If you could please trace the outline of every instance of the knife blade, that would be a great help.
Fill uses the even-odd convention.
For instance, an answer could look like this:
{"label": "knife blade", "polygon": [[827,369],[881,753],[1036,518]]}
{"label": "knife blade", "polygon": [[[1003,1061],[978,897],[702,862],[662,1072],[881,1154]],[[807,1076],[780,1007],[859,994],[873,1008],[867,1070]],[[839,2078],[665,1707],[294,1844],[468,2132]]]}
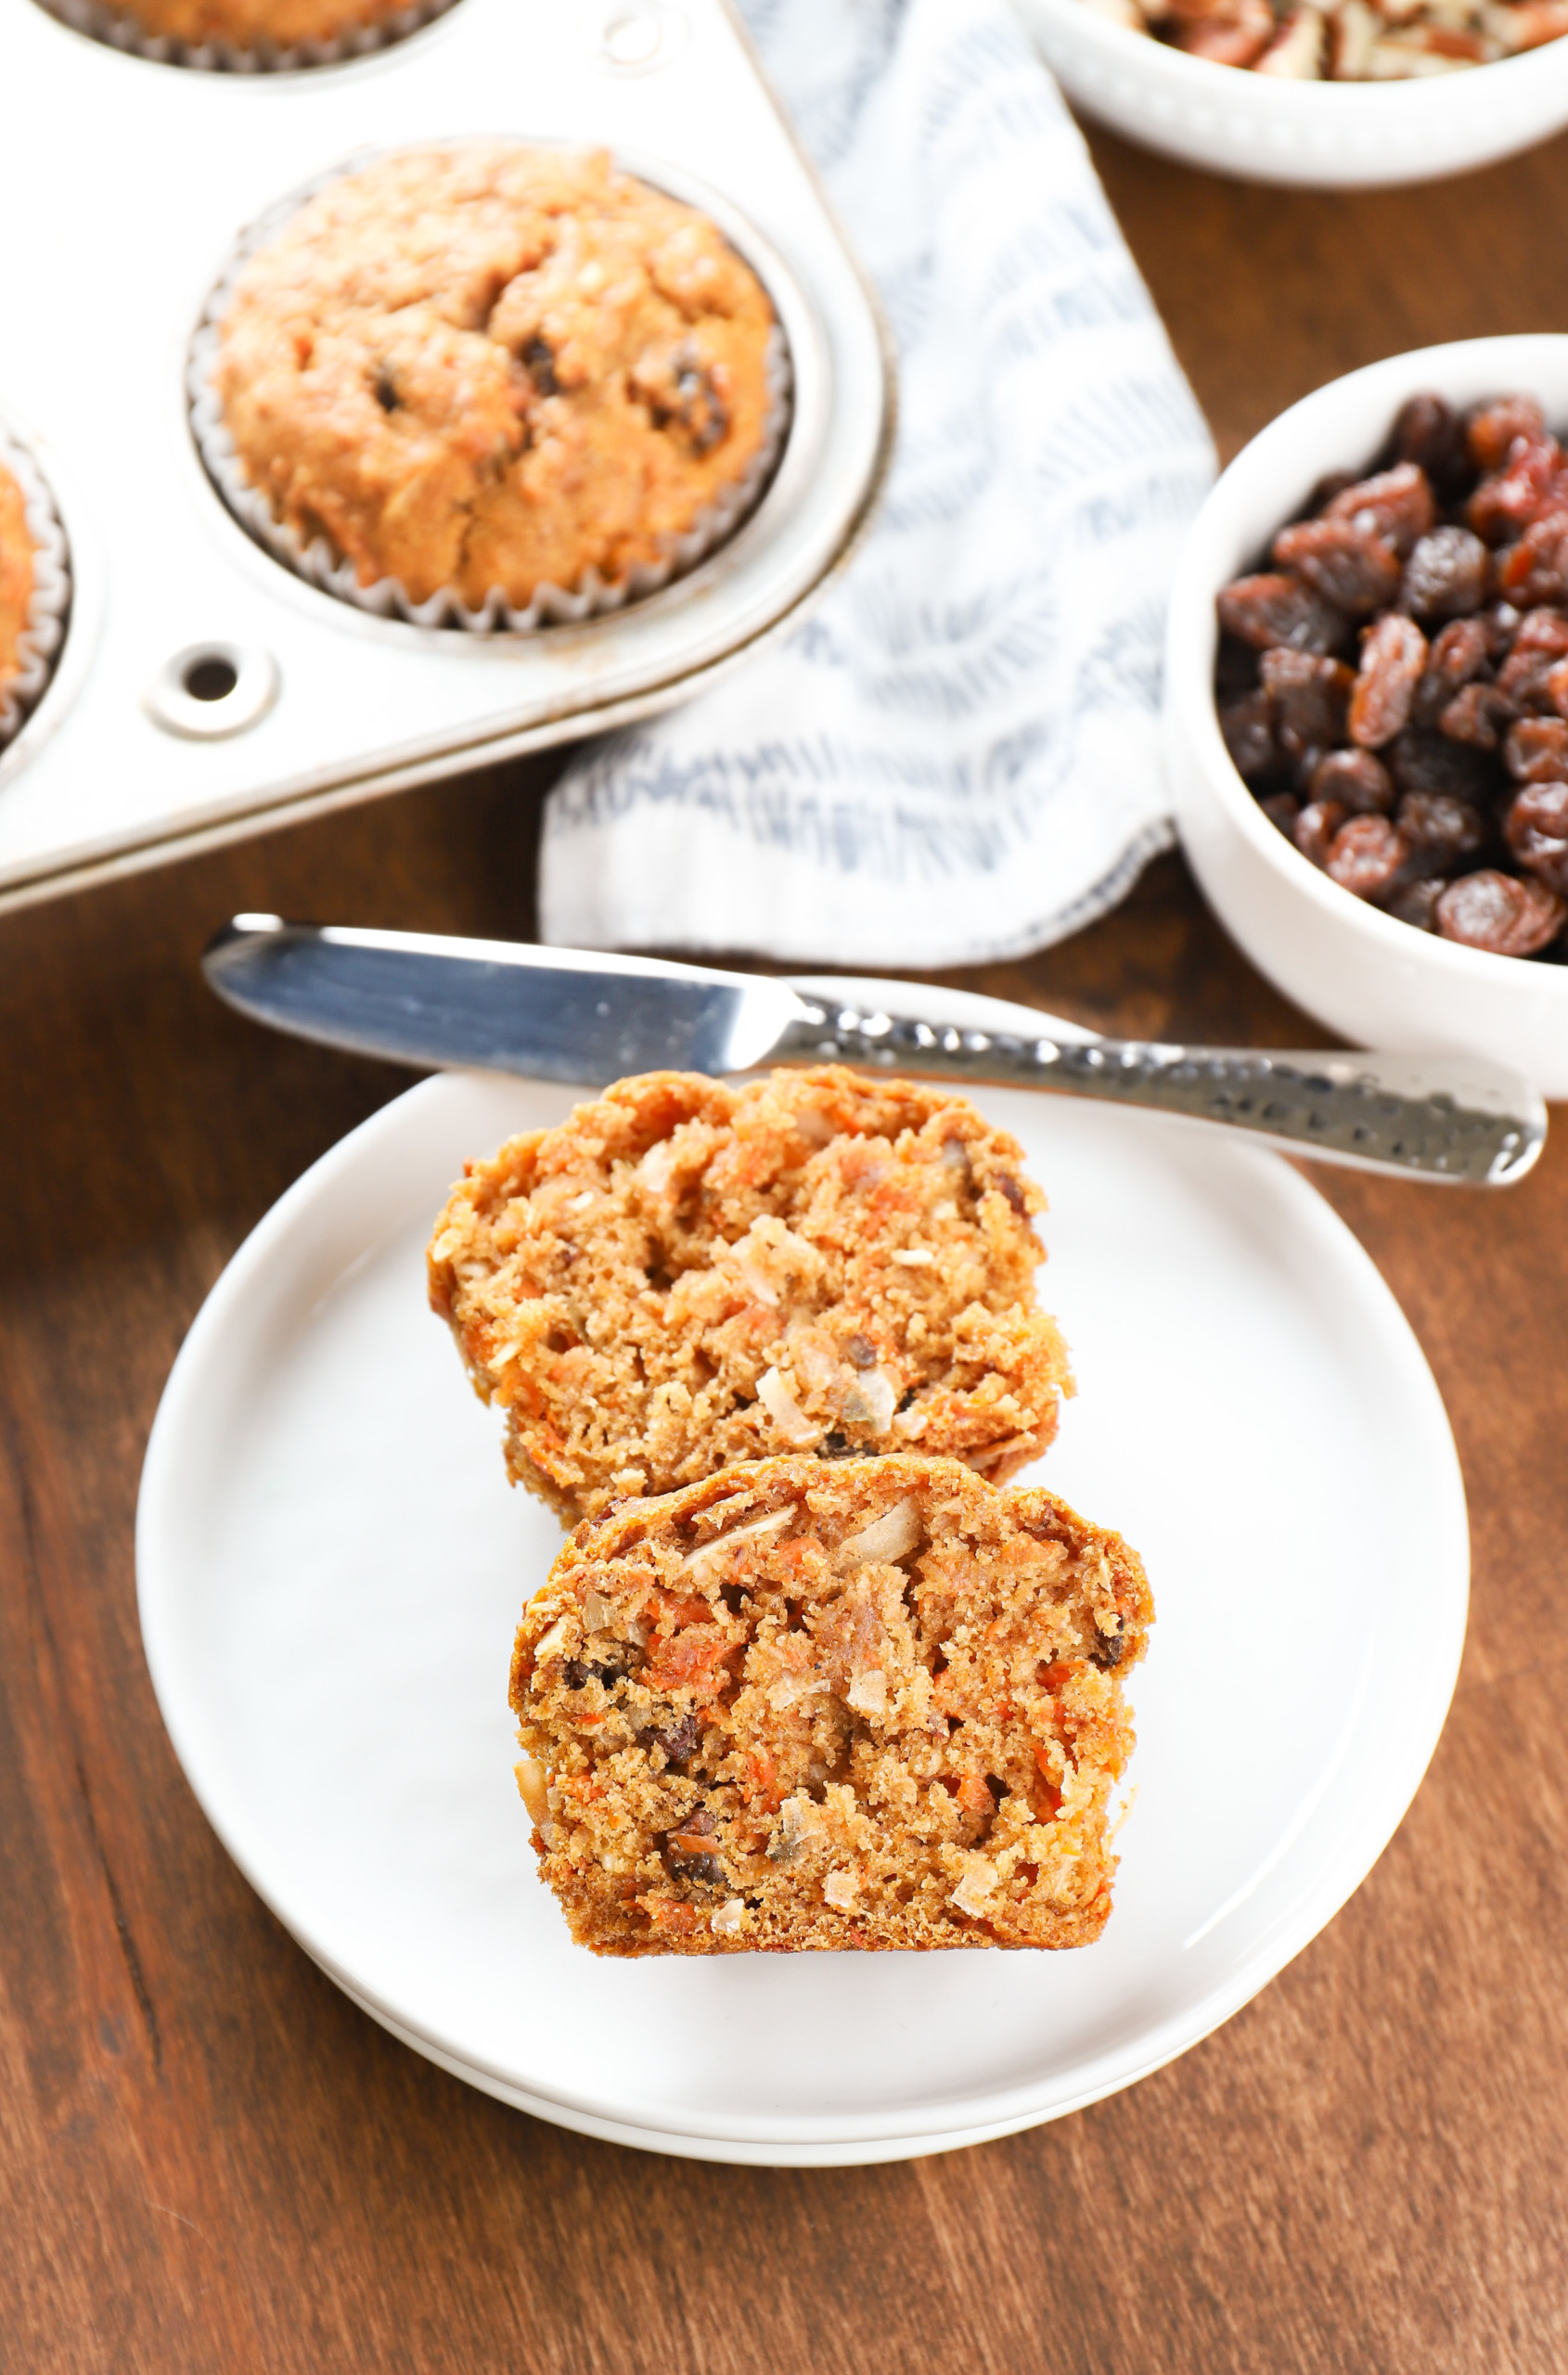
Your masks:
{"label": "knife blade", "polygon": [[255,1021],[321,1044],[420,1066],[497,1070],[589,1087],[657,1068],[728,1074],[773,1064],[847,1063],[865,1069],[1053,1090],[1161,1110],[1247,1132],[1291,1152],[1429,1181],[1487,1187],[1512,1186],[1531,1170],[1546,1143],[1547,1109],[1531,1083],[1478,1056],[1209,1048],[1070,1036],[1054,1029],[987,1030],[888,1009],[870,997],[839,1003],[769,977],[598,952],[286,921],[275,916],[238,915],[216,935],[202,959],[207,980],[222,999]]}

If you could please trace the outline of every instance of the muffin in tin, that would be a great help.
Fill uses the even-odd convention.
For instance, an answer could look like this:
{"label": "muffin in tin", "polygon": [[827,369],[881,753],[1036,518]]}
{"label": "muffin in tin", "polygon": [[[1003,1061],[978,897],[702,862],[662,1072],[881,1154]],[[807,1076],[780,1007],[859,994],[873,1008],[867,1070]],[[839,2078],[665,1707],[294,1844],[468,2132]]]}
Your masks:
{"label": "muffin in tin", "polygon": [[195,50],[212,46],[241,53],[281,51],[353,41],[356,35],[382,31],[408,15],[409,0],[97,0],[101,14],[135,35]]}
{"label": "muffin in tin", "polygon": [[513,611],[527,610],[540,587],[620,581],[640,565],[655,565],[753,474],[774,431],[773,308],[758,278],[705,215],[614,168],[607,154],[486,142],[398,152],[329,183],[241,266],[221,322],[212,380],[238,465],[278,523],[306,546],[321,537],[348,561],[361,588],[393,580],[412,605],[448,591],[470,612],[498,595]]}
{"label": "muffin in tin", "polygon": [[378,51],[405,39],[456,5],[459,0],[38,0],[48,12],[85,37],[161,65],[213,72],[267,73],[328,66]]}
{"label": "muffin in tin", "polygon": [[25,661],[21,639],[29,628],[35,586],[35,546],[28,525],[26,498],[18,479],[0,458],[0,712],[6,706],[7,688],[14,687],[22,676]]}

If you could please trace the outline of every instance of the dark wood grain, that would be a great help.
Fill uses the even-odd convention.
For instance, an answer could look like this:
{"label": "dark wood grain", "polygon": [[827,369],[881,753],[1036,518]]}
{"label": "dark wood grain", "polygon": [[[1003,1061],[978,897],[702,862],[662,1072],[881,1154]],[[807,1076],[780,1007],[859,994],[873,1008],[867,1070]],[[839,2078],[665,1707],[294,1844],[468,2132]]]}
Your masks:
{"label": "dark wood grain", "polygon": [[[528,931],[542,764],[421,791],[0,922],[0,2368],[159,2375],[396,2375],[524,2368],[553,2375],[1049,2369],[1053,2375],[1229,2375],[1229,2370],[1553,2370],[1568,2363],[1567,1790],[1562,1776],[1568,1413],[1568,1144],[1522,1189],[1497,1200],[1321,1176],[1410,1314],[1449,1404],[1472,1497],[1477,1563],[1471,1638],[1455,1710],[1426,1785],[1371,1878],[1317,1942],[1217,2036],[1130,2093],[1035,2134],[936,2161],[834,2173],[722,2170],[603,2148],[513,2114],[443,2076],[366,2022],[297,1950],[239,1879],[193,1804],[158,1722],[136,1636],[131,1537],[139,1457],[182,1329],[239,1238],[310,1160],[405,1083],[397,1072],[256,1033],[205,996],[194,963],[212,926],[238,906],[477,932]],[[1564,146],[1444,189],[1336,199],[1241,191],[1095,138],[1096,155],[1185,363],[1227,450],[1305,387],[1354,363],[1426,339],[1562,323],[1568,302],[1568,250],[1556,236]],[[1036,960],[960,978],[1128,1030],[1286,1043],[1305,1032],[1209,920],[1177,859],[1164,858],[1115,917]]]}

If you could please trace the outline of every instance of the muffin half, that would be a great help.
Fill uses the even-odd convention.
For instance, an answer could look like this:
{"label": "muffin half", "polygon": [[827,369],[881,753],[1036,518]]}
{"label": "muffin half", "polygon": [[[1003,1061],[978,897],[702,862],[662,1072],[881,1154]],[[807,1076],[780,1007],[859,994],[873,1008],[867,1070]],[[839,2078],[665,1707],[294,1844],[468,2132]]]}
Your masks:
{"label": "muffin half", "polygon": [[1133,1746],[1120,1677],[1143,1655],[1154,1609],[1137,1553],[1043,1491],[998,1490],[957,1462],[895,1456],[834,1465],[796,1457],[745,1466],[579,1528],[519,1628],[510,1680],[523,1756],[517,1772],[541,1866],[578,1943],[605,1954],[1082,1945],[1099,1937],[1112,1907],[1109,1798]]}
{"label": "muffin half", "polygon": [[910,1449],[958,1458],[998,1482],[1038,1455],[1056,1434],[1060,1400],[1073,1390],[1065,1345],[1054,1320],[1035,1304],[1033,1275],[1044,1253],[1030,1222],[1046,1200],[1022,1173],[1022,1149],[959,1096],[940,1086],[824,1069],[777,1072],[739,1087],[698,1074],[653,1073],[622,1082],[555,1129],[521,1136],[468,1170],[437,1224],[429,1254],[431,1305],[450,1323],[478,1393],[505,1412],[509,1471],[573,1521],[628,1495],[662,1494],[739,1461],[808,1449],[823,1457]]}

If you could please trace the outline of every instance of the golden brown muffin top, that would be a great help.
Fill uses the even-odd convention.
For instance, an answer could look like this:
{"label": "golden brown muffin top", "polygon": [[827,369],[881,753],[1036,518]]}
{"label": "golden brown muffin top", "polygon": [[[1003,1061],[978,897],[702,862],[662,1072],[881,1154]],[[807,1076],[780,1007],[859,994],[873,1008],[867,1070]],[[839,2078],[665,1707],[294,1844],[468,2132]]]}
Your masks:
{"label": "golden brown muffin top", "polygon": [[34,546],[27,525],[25,498],[16,477],[0,463],[0,693],[19,672],[19,642],[27,626],[34,587]]}
{"label": "golden brown muffin top", "polygon": [[767,360],[775,316],[759,281],[705,216],[613,168],[605,154],[476,143],[392,155],[326,187],[242,267],[224,322],[213,379],[240,461],[276,510],[308,541],[321,533],[353,563],[362,584],[392,576],[415,602],[451,587],[473,609],[496,589],[523,609],[542,584],[575,588],[590,568],[613,582],[636,561],[654,561],[747,471],[764,445],[772,404]]}
{"label": "golden brown muffin top", "polygon": [[332,43],[365,27],[381,24],[405,11],[410,0],[106,0],[106,5],[156,39],[168,39],[195,49],[212,44],[246,51]]}

